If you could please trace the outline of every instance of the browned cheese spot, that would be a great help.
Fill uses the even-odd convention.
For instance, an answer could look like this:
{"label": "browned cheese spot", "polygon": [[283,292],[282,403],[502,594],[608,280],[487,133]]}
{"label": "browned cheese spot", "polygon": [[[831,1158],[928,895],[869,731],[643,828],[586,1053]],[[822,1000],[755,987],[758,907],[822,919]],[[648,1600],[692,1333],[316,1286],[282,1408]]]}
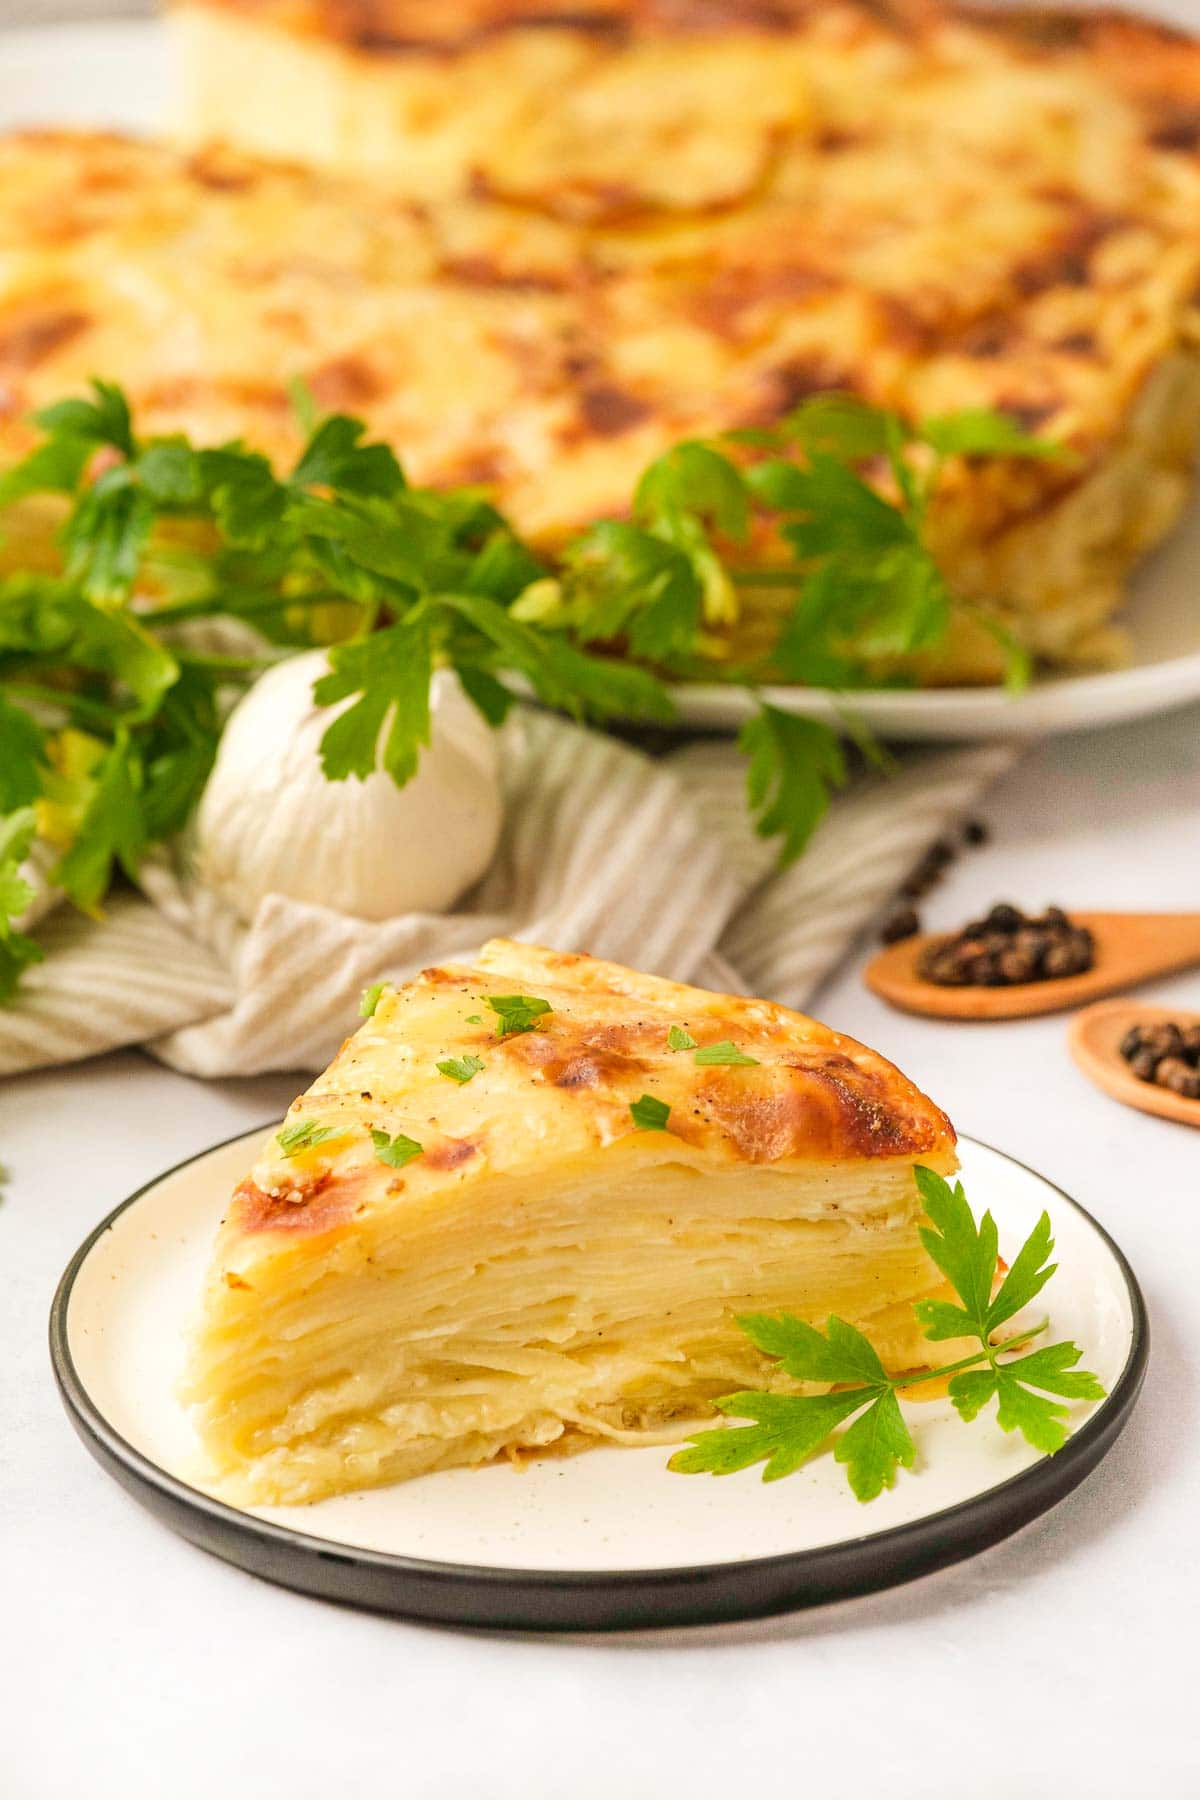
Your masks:
{"label": "browned cheese spot", "polygon": [[633,1052],[635,1044],[645,1047],[649,1041],[643,1025],[605,1028],[579,1024],[556,1014],[538,1031],[513,1035],[502,1041],[515,1058],[541,1073],[547,1083],[567,1090],[592,1089],[621,1083],[632,1076],[645,1074],[652,1065]]}
{"label": "browned cheese spot", "polygon": [[321,1176],[310,1187],[293,1190],[293,1197],[277,1197],[266,1193],[250,1179],[243,1181],[235,1191],[229,1215],[239,1231],[247,1235],[277,1231],[300,1235],[318,1235],[344,1224],[354,1215],[365,1179],[363,1171],[343,1177]]}
{"label": "browned cheese spot", "polygon": [[1059,286],[1086,286],[1090,278],[1090,261],[1092,254],[1106,238],[1128,223],[1118,215],[1102,212],[1076,200],[1072,213],[1047,244],[1017,266],[1012,274],[1017,293],[1030,297]]}
{"label": "browned cheese spot", "polygon": [[[929,1120],[915,1117],[890,1090],[886,1072],[863,1068],[846,1057],[831,1053],[824,1057],[786,1064],[788,1086],[765,1093],[716,1069],[698,1090],[705,1114],[731,1139],[738,1153],[750,1162],[772,1162],[791,1157],[804,1158],[913,1155],[933,1148],[940,1135]],[[949,1124],[936,1115],[948,1135]]]}
{"label": "browned cheese spot", "polygon": [[529,270],[505,270],[493,258],[479,254],[448,259],[442,264],[440,273],[447,279],[472,287],[520,292],[562,292],[571,285],[573,277],[566,272],[558,273]]}
{"label": "browned cheese spot", "polygon": [[364,356],[348,354],[322,365],[307,375],[307,385],[318,404],[331,410],[340,410],[369,405],[383,396],[384,388],[377,374]]}
{"label": "browned cheese spot", "polygon": [[451,1170],[470,1160],[477,1152],[478,1145],[470,1141],[446,1137],[425,1147],[423,1160],[428,1167],[441,1171]]}
{"label": "browned cheese spot", "polygon": [[644,421],[650,415],[650,408],[636,396],[612,384],[602,383],[594,387],[583,389],[579,396],[579,412],[584,425],[589,433],[603,437],[620,435]]}
{"label": "browned cheese spot", "polygon": [[1150,131],[1149,142],[1156,149],[1169,152],[1192,153],[1200,152],[1200,106],[1191,107],[1164,108],[1164,116]]}
{"label": "browned cheese spot", "polygon": [[1035,401],[1001,396],[996,401],[997,410],[1009,417],[1026,432],[1034,432],[1057,413],[1060,404],[1056,401]]}
{"label": "browned cheese spot", "polygon": [[55,308],[38,313],[7,326],[0,320],[0,366],[7,371],[25,372],[32,369],[88,328],[91,322],[87,314],[76,309]]}

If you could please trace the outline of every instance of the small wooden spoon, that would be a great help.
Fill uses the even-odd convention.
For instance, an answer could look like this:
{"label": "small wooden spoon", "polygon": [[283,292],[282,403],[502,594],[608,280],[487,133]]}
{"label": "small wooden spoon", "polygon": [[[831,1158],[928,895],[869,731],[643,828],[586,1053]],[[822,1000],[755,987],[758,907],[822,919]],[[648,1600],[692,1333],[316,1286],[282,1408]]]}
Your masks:
{"label": "small wooden spoon", "polygon": [[1086,1008],[1069,1024],[1068,1043],[1075,1062],[1084,1074],[1112,1098],[1140,1110],[1200,1128],[1200,1099],[1188,1099],[1154,1083],[1137,1079],[1119,1052],[1119,1043],[1132,1025],[1152,1026],[1172,1021],[1183,1026],[1200,1024],[1200,1014],[1183,1012],[1178,1009],[1122,1000],[1105,1002]]}
{"label": "small wooden spoon", "polygon": [[1115,991],[1200,963],[1200,914],[1071,913],[1072,921],[1091,929],[1095,940],[1095,962],[1089,971],[1073,976],[1001,987],[941,986],[918,975],[919,957],[940,937],[926,934],[906,939],[879,952],[866,967],[863,978],[873,991],[899,1010],[947,1019],[989,1021],[1037,1015],[1069,1009]]}

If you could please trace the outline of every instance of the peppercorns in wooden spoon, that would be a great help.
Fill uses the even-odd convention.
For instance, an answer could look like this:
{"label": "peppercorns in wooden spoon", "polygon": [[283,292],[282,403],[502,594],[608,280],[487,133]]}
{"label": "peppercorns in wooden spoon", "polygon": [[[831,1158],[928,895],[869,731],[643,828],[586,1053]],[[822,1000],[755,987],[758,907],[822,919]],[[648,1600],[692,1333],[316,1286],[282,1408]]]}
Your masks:
{"label": "peppercorns in wooden spoon", "polygon": [[1068,1038],[1072,1056],[1083,1073],[1111,1097],[1144,1112],[1200,1127],[1200,1015],[1123,999],[1089,1006],[1071,1022]]}
{"label": "peppercorns in wooden spoon", "polygon": [[866,967],[864,979],[874,992],[900,1010],[949,1019],[996,1020],[1063,1011],[1149,979],[1200,963],[1200,914],[1065,913],[1055,907],[1034,918],[1002,903],[958,934],[910,937],[879,952]]}

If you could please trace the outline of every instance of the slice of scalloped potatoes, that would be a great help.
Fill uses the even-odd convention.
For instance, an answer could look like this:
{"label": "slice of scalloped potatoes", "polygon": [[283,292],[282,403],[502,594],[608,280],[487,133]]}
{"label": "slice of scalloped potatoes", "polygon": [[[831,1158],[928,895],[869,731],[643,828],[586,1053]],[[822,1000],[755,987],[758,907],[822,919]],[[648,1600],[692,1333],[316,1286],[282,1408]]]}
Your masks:
{"label": "slice of scalloped potatoes", "polygon": [[[668,1442],[726,1392],[769,1379],[770,1371],[735,1324],[739,1312],[787,1308],[817,1324],[834,1312],[866,1331],[890,1368],[923,1367],[956,1351],[921,1338],[911,1303],[941,1288],[919,1236],[915,1161],[947,1173],[955,1167],[954,1133],[945,1116],[894,1067],[857,1043],[778,1005],[694,989],[583,957],[496,940],[472,967],[436,968],[380,1000],[375,1012],[290,1112],[283,1142],[310,1141],[289,1156],[275,1140],[235,1193],[219,1234],[186,1384],[209,1461],[204,1478],[236,1501],[296,1502],[551,1445]],[[501,1034],[492,1001],[517,994],[547,1003],[528,1029]],[[631,1108],[646,1095],[668,1109],[664,1129],[642,1129]],[[696,1052],[729,1041],[750,1062],[705,1063]],[[437,1065],[469,1056],[483,1064],[463,1082]]]}

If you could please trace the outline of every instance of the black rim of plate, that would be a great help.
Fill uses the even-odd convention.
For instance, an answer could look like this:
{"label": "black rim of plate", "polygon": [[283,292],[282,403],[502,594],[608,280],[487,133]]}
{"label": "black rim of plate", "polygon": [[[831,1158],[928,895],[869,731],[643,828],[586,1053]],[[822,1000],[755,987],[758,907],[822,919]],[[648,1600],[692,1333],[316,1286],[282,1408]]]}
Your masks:
{"label": "black rim of plate", "polygon": [[736,1562],[616,1571],[540,1570],[437,1562],[355,1547],[259,1519],[210,1497],[161,1469],[117,1432],[94,1403],[74,1363],[68,1340],[68,1315],[75,1282],[92,1249],[121,1215],[171,1176],[219,1149],[256,1135],[255,1130],[238,1133],[158,1174],[112,1211],[84,1240],[61,1277],[50,1314],[50,1354],[58,1388],[71,1422],[92,1455],[137,1501],[192,1544],[268,1581],[323,1599],[384,1613],[475,1627],[566,1631],[633,1630],[702,1624],[767,1615],[879,1591],[965,1559],[1000,1541],[1057,1504],[1095,1468],[1125,1426],[1142,1386],[1149,1353],[1149,1322],[1139,1285],[1119,1245],[1089,1212],[1039,1172],[978,1139],[964,1138],[1039,1179],[1084,1218],[1105,1244],[1124,1280],[1131,1308],[1132,1332],[1128,1358],[1108,1397],[1059,1451],[978,1495],[905,1524],[820,1547]]}

